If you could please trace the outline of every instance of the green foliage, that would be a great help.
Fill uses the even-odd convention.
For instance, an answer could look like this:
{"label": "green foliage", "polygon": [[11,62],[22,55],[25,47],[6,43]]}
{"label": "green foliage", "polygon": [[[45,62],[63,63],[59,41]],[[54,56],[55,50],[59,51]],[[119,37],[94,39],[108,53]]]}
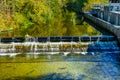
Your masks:
{"label": "green foliage", "polygon": [[[78,35],[82,35],[82,31],[80,31],[80,27],[76,26],[77,22],[76,21],[77,17],[76,13],[80,13],[78,12],[83,11],[85,10],[90,8],[89,7],[87,4],[87,3],[91,5],[92,4],[90,0],[2,0],[0,3],[1,8],[0,9],[0,26],[2,29],[0,30],[4,30],[8,29],[8,31],[12,29],[14,31],[11,33],[15,33],[15,36],[24,36],[27,34],[34,37],[41,36],[61,36]],[[96,0],[99,1],[101,0]],[[92,30],[94,31],[93,28]]]}
{"label": "green foliage", "polygon": [[2,18],[2,15],[0,15],[0,26],[1,30],[3,30],[7,28],[5,24],[5,22]]}

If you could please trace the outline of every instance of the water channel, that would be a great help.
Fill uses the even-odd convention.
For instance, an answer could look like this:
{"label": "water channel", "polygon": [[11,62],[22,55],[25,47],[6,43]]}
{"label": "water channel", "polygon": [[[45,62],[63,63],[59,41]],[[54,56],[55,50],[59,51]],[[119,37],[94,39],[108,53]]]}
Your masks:
{"label": "water channel", "polygon": [[[120,57],[120,50],[119,45],[116,39],[112,40],[105,41],[101,41],[99,38],[95,41],[90,40],[85,42],[79,41],[76,45],[79,43],[79,44],[83,44],[84,47],[81,48],[81,50],[79,50],[79,47],[77,52],[74,51],[68,52],[65,50],[56,54],[54,51],[54,53],[52,52],[48,54],[46,51],[39,52],[35,51],[33,51],[32,52],[33,46],[35,50],[35,46],[30,45],[32,46],[30,48],[31,52],[26,52],[28,53],[22,52],[22,48],[21,51],[20,49],[21,53],[13,56],[7,55],[1,55],[0,58],[0,80],[119,80],[120,78],[120,65],[119,61]],[[113,36],[113,35],[105,33],[100,32],[94,28],[86,22],[82,22],[84,23],[80,25],[76,24],[75,28],[78,27],[79,32],[77,32],[73,35],[68,35],[71,36]],[[13,45],[13,44],[17,44],[13,42],[12,45],[11,47],[10,45],[10,49],[14,49],[15,48]],[[2,51],[2,47],[0,46],[0,51]],[[26,42],[25,45],[29,44],[29,42]],[[49,43],[45,42],[44,45]],[[31,43],[35,44],[37,43],[33,42]],[[60,42],[56,44],[60,44],[62,42]],[[0,43],[0,45],[2,45],[4,44],[2,43]],[[42,48],[46,48],[45,46],[43,47],[42,45]],[[52,49],[53,49],[53,47],[49,48]],[[76,48],[72,48],[72,49],[76,49],[77,50]],[[71,46],[70,44],[70,48],[71,50]],[[9,54],[9,51],[8,53],[5,54]]]}

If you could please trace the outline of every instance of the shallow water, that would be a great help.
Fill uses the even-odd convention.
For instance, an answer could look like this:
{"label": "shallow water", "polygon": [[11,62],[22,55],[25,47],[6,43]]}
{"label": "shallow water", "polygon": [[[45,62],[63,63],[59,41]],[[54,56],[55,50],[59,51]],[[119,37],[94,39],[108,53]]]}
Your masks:
{"label": "shallow water", "polygon": [[[37,54],[20,54],[16,56],[1,56],[0,59],[0,80],[119,80],[120,78],[120,65],[119,61],[120,57],[119,52],[117,44],[117,42],[107,42],[107,44],[103,42],[103,43],[100,44],[96,42],[95,44],[89,46],[88,49],[88,53],[85,55],[81,54],[71,53],[66,56],[63,53],[59,54]],[[88,24],[85,22],[84,21],[83,25],[77,25],[75,28],[75,25],[71,34],[66,36],[81,36],[88,35],[93,36],[91,35],[97,36],[95,35],[99,35],[103,34],[93,28]],[[94,54],[92,53],[91,52],[91,51],[95,53]],[[117,50],[118,52],[116,52]],[[74,35],[71,35],[72,34]]]}
{"label": "shallow water", "polygon": [[0,57],[0,80],[4,79],[4,80],[8,79],[6,80],[114,80],[115,78],[118,79],[120,78],[120,68],[118,60],[119,56],[119,53],[96,53],[95,55],[89,54],[85,55],[72,53],[67,56],[62,55],[64,54],[48,55],[38,55],[35,57],[36,55],[29,55],[29,57],[26,56],[28,55],[21,55],[14,57]]}

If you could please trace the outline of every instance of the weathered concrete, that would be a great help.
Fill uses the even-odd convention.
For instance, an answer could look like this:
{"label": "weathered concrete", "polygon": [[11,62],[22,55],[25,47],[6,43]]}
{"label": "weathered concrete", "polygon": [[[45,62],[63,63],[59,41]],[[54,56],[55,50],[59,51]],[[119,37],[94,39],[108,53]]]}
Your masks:
{"label": "weathered concrete", "polygon": [[[118,26],[111,24],[111,23],[96,17],[95,17],[90,14],[86,13],[85,12],[84,17],[90,20],[94,23],[101,26],[101,28],[104,28],[108,30],[116,35],[120,43],[120,26]],[[114,19],[113,21],[115,21]]]}
{"label": "weathered concrete", "polygon": [[110,11],[106,10],[102,11],[104,10],[97,10],[96,14],[98,18],[102,19],[111,23],[111,24],[120,26],[120,12],[114,11]]}

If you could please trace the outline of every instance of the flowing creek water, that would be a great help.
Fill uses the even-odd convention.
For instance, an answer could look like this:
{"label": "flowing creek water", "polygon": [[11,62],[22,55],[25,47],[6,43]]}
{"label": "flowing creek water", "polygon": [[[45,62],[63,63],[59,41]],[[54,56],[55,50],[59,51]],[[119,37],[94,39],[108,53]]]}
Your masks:
{"label": "flowing creek water", "polygon": [[[79,40],[78,42],[53,42],[49,42],[39,43],[34,40],[31,42],[25,41],[27,42],[21,43],[16,43],[12,42],[12,44],[10,43],[0,43],[0,80],[119,80],[120,78],[120,65],[119,61],[120,57],[120,50],[119,45],[116,39],[114,40],[106,40],[101,41],[100,38],[94,41],[89,38],[89,41],[83,41]],[[87,28],[92,29],[93,33],[98,33],[92,36],[105,35],[97,31],[89,25],[87,27]],[[84,31],[83,36],[88,36],[90,35],[85,32]],[[84,28],[84,27],[79,26],[79,27]],[[22,47],[20,48],[18,50],[18,47]],[[82,26],[86,26],[86,23],[85,25]]]}

